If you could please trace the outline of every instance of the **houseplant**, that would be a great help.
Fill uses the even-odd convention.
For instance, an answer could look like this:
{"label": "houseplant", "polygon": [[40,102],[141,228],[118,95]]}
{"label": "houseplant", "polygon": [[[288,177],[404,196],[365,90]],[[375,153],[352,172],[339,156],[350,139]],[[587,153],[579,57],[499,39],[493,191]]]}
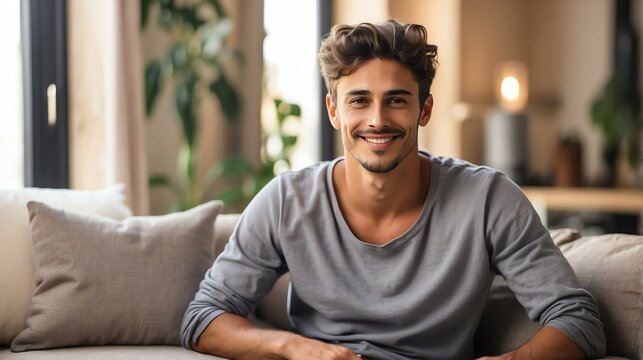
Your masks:
{"label": "houseplant", "polygon": [[609,170],[606,183],[610,185],[634,184],[640,181],[638,177],[641,153],[641,131],[643,127],[641,116],[641,108],[639,86],[639,39],[632,20],[632,5],[630,0],[615,0],[614,5],[615,27],[613,45],[613,54],[612,75],[595,98],[591,106],[591,115],[593,123],[603,131],[604,139],[602,155]]}
{"label": "houseplant", "polygon": [[262,145],[261,164],[254,168],[246,158],[239,156],[230,156],[213,165],[209,173],[208,180],[209,185],[218,180],[225,180],[229,185],[223,190],[212,197],[225,201],[227,209],[241,211],[250,200],[276,175],[284,171],[290,170],[292,166],[291,159],[292,153],[297,142],[302,110],[298,104],[291,103],[278,98],[265,100],[272,103],[274,112],[274,126],[267,126],[262,129]]}
{"label": "houseplant", "polygon": [[602,152],[603,160],[608,169],[607,178],[605,182],[609,185],[616,185],[617,179],[619,158],[625,154],[630,168],[636,170],[639,164],[641,149],[640,139],[642,126],[639,95],[637,91],[627,91],[621,80],[621,76],[615,73],[607,82],[593,101],[591,107],[591,120],[602,131],[604,138]]}
{"label": "houseplant", "polygon": [[170,0],[141,0],[141,24],[143,29],[149,22],[150,16],[155,12],[158,25],[164,30],[172,42],[166,55],[148,62],[145,67],[145,108],[148,116],[153,110],[156,100],[162,88],[168,86],[173,88],[175,114],[181,126],[183,141],[178,158],[176,182],[164,174],[153,174],[149,180],[150,185],[156,187],[166,187],[172,190],[178,201],[172,210],[181,210],[190,208],[204,201],[206,185],[197,178],[199,164],[197,159],[199,124],[197,110],[203,96],[213,96],[218,102],[225,118],[232,123],[236,122],[240,114],[241,102],[238,92],[229,80],[226,71],[226,64],[241,59],[240,53],[227,43],[233,24],[219,0],[194,0],[181,2]]}

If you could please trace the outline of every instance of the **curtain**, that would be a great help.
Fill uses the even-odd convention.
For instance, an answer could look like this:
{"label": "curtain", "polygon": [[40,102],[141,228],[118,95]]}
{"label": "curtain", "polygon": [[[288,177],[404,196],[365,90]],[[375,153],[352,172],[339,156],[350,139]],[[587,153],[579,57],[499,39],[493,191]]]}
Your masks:
{"label": "curtain", "polygon": [[70,125],[70,169],[71,187],[81,189],[95,189],[118,183],[125,184],[128,205],[136,215],[146,215],[149,211],[149,195],[147,181],[148,174],[145,141],[143,85],[143,69],[140,39],[140,10],[138,1],[122,0],[69,0],[68,9]]}

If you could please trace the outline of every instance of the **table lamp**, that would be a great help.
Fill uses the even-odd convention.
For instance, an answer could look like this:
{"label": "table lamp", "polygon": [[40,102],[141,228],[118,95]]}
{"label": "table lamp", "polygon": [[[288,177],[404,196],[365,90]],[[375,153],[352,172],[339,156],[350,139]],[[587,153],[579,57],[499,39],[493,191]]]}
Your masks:
{"label": "table lamp", "polygon": [[504,62],[498,66],[495,79],[495,92],[497,105],[487,112],[485,119],[485,164],[501,171],[518,184],[524,184],[527,171],[527,116],[523,113],[528,99],[528,75],[526,66],[518,62]]}

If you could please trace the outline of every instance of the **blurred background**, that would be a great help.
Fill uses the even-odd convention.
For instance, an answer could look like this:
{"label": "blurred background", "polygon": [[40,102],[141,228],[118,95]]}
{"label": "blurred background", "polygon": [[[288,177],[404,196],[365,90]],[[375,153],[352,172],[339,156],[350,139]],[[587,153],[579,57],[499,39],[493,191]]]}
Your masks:
{"label": "blurred background", "polygon": [[643,8],[640,0],[262,0],[10,0],[0,15],[3,80],[0,103],[5,115],[0,118],[0,188],[29,186],[95,189],[115,183],[126,183],[130,205],[136,214],[158,214],[188,208],[213,198],[225,200],[227,212],[239,212],[262,186],[275,175],[342,155],[340,144],[326,117],[323,101],[325,94],[316,56],[321,37],[336,23],[380,22],[390,18],[426,25],[430,41],[438,46],[439,68],[432,89],[435,103],[432,121],[420,132],[420,147],[435,155],[451,156],[502,170],[522,187],[548,227],[574,227],[586,234],[613,232],[641,233],[641,213],[643,209],[643,177],[640,104],[641,62],[639,47]]}

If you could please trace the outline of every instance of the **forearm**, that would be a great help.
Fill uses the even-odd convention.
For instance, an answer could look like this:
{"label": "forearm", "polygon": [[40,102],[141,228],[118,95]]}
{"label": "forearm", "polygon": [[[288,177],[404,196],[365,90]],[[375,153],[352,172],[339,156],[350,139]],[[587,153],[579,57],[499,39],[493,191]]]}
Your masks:
{"label": "forearm", "polygon": [[324,359],[347,360],[360,360],[349,348],[325,343],[288,332],[276,330],[264,329],[257,327],[244,318],[230,313],[224,313],[211,322],[199,338],[197,344],[192,344],[193,350],[204,353],[211,354],[233,359]]}
{"label": "forearm", "polygon": [[192,345],[192,349],[196,351],[234,359],[280,359],[284,357],[281,354],[282,350],[289,337],[297,335],[283,331],[259,328],[243,317],[229,313],[223,313],[210,323],[198,339],[198,343]]}
{"label": "forearm", "polygon": [[544,359],[555,360],[559,359],[564,360],[583,359],[587,358],[585,354],[578,345],[563,333],[554,327],[544,327],[526,343],[515,351],[507,355],[506,358],[518,360],[527,359]]}

